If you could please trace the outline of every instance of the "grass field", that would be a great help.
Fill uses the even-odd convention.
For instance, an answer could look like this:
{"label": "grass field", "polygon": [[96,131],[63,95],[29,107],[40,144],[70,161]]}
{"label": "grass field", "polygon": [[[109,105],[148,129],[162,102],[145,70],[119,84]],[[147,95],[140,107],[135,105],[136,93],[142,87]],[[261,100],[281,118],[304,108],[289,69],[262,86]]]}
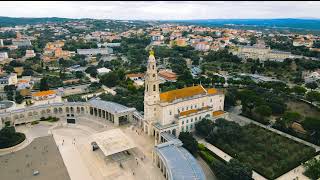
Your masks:
{"label": "grass field", "polygon": [[320,111],[318,110],[314,107],[306,103],[299,101],[289,101],[287,104],[289,111],[292,111],[297,112],[303,116],[316,117],[320,117]]}

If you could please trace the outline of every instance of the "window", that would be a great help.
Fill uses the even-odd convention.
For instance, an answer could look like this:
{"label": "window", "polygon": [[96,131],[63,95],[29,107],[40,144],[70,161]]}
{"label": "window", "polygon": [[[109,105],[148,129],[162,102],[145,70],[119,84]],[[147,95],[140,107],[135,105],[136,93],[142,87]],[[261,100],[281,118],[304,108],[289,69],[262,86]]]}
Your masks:
{"label": "window", "polygon": [[195,117],[195,121],[197,121],[197,117]]}
{"label": "window", "polygon": [[188,119],[187,118],[186,123],[188,123]]}
{"label": "window", "polygon": [[182,124],[183,126],[184,122],[182,119]]}
{"label": "window", "polygon": [[156,85],[153,85],[153,91],[156,91]]}
{"label": "window", "polygon": [[212,99],[210,99],[210,102],[212,102]]}
{"label": "window", "polygon": [[155,74],[153,74],[153,77],[155,77]]}
{"label": "window", "polygon": [[192,123],[190,126],[190,129],[194,128],[193,127]]}
{"label": "window", "polygon": [[172,115],[172,112],[170,110],[169,115]]}
{"label": "window", "polygon": [[193,122],[193,118],[191,118],[191,122]]}
{"label": "window", "polygon": [[188,110],[188,107],[186,107],[186,110]]}
{"label": "window", "polygon": [[202,104],[203,108],[204,106],[204,101]]}
{"label": "window", "polygon": [[194,107],[191,105],[190,108],[191,109]]}
{"label": "window", "polygon": [[152,67],[153,71],[155,68],[154,64]]}
{"label": "window", "polygon": [[182,111],[184,111],[184,108],[182,108]]}
{"label": "window", "polygon": [[195,108],[197,108],[197,105],[195,105]]}

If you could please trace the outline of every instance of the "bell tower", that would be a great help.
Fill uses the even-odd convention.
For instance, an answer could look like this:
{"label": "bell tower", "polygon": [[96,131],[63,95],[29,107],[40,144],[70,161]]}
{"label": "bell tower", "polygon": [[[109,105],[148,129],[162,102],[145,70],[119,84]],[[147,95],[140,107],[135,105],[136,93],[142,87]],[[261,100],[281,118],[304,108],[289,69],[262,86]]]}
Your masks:
{"label": "bell tower", "polygon": [[150,122],[149,124],[150,124],[157,121],[158,107],[157,107],[160,100],[159,83],[159,79],[157,70],[156,61],[153,50],[152,49],[149,53],[149,58],[147,64],[147,70],[145,76],[145,83],[144,104],[144,119]]}

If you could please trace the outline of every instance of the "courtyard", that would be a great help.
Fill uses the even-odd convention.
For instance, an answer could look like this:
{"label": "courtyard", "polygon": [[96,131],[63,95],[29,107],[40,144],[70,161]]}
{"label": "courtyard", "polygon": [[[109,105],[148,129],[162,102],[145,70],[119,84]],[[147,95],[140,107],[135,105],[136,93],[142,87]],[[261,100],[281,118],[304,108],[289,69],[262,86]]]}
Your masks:
{"label": "courtyard", "polygon": [[[31,156],[35,158],[42,152],[32,152],[33,143],[37,143],[40,147],[47,146],[45,141],[38,142],[35,140],[47,137],[51,137],[53,143],[51,149],[56,149],[56,155],[52,155],[46,159],[44,163],[49,165],[54,162],[53,166],[58,166],[64,168],[64,177],[57,179],[86,180],[142,180],[165,180],[159,169],[152,164],[152,151],[154,144],[154,139],[144,134],[141,129],[131,124],[124,125],[116,128],[112,123],[99,120],[92,120],[85,117],[81,117],[76,120],[76,124],[68,124],[65,119],[54,123],[45,122],[35,125],[25,125],[17,126],[17,131],[24,132],[28,143],[17,152],[26,151],[35,155]],[[92,135],[109,130],[114,130],[118,128],[127,136],[132,140],[136,147],[128,150],[130,156],[125,153],[120,153],[110,156],[105,156],[101,149],[94,151],[92,149]],[[23,167],[4,172],[0,174],[10,177],[7,172],[17,171],[22,171]],[[55,161],[50,161],[49,158],[54,158],[60,155],[61,163],[55,163],[59,158]],[[29,173],[31,177],[26,179],[39,179],[40,175],[36,176],[32,176],[32,172]],[[22,175],[16,177],[7,179],[19,179],[18,177],[30,177]],[[16,161],[25,161],[19,155]],[[47,171],[38,168],[41,174]],[[60,171],[53,173],[54,175]],[[3,156],[9,156],[9,154]]]}

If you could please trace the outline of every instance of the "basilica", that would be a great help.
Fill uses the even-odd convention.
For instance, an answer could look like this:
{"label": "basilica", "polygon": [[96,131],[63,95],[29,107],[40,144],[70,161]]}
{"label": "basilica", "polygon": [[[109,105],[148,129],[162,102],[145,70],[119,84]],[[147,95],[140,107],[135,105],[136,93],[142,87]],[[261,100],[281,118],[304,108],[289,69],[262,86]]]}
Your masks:
{"label": "basilica", "polygon": [[192,86],[160,93],[159,86],[160,81],[158,76],[156,60],[153,51],[150,51],[150,53],[147,65],[147,70],[145,74],[145,83],[144,106],[144,114],[143,129],[145,133],[151,136],[155,136],[155,143],[157,144],[162,142],[162,138],[161,133],[168,133],[177,137],[180,132],[189,131],[193,131],[195,127],[195,124],[205,117],[214,119],[223,116],[224,112],[224,99],[225,97],[223,92],[213,88],[206,89],[201,85]]}

